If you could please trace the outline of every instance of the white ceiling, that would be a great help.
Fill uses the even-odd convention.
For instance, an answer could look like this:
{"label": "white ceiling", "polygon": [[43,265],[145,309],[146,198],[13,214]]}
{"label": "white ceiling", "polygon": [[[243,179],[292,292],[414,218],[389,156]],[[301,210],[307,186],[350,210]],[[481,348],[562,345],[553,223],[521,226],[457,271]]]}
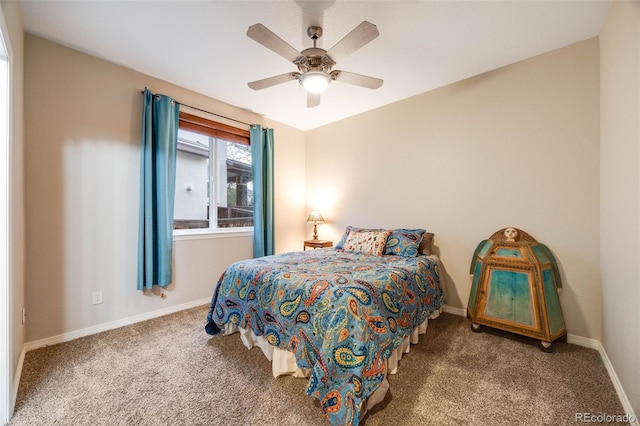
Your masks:
{"label": "white ceiling", "polygon": [[[534,1],[511,0],[497,1],[240,1],[65,1],[21,0],[26,31],[107,60],[266,116],[304,131],[332,122],[598,35],[608,12],[610,0]],[[334,68],[384,79],[381,89],[371,90],[335,81],[323,94],[321,106],[306,109],[306,93],[295,80],[257,92],[249,88],[247,82],[297,70],[295,66],[246,36],[247,27],[260,21],[297,50],[313,46],[305,31],[309,25],[322,25],[324,33],[317,46],[328,50],[364,19],[377,25],[380,36],[339,63]]]}

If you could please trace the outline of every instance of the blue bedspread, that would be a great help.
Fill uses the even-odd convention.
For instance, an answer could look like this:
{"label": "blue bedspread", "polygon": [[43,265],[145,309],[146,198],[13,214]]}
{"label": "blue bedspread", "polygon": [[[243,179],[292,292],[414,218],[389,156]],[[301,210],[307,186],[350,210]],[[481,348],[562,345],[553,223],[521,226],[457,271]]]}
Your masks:
{"label": "blue bedspread", "polygon": [[251,328],[256,335],[263,336],[273,345],[295,353],[297,365],[302,368],[313,368],[306,392],[318,399],[333,425],[358,425],[362,402],[374,392],[384,378],[385,361],[411,331],[442,306],[444,299],[440,287],[437,263],[429,257],[369,256],[329,249],[279,254],[233,263],[221,277],[214,291],[205,329],[211,335],[219,334],[225,323],[231,322],[243,328]]}

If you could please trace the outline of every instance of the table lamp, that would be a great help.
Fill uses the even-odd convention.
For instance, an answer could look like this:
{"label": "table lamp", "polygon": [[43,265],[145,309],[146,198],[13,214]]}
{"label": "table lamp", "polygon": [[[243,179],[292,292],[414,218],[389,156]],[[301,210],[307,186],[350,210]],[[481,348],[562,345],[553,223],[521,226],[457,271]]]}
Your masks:
{"label": "table lamp", "polygon": [[325,222],[320,212],[316,210],[314,210],[313,212],[312,210],[307,220],[308,223],[314,223],[313,236],[313,240],[318,240],[317,227],[317,223],[321,223]]}

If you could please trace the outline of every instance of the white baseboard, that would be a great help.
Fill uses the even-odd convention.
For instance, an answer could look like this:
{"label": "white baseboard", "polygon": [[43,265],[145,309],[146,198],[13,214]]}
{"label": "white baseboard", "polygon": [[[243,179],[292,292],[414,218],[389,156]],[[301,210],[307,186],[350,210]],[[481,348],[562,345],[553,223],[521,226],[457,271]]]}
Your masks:
{"label": "white baseboard", "polygon": [[23,353],[35,349],[73,340],[82,337],[144,321],[210,303],[211,298],[207,298],[169,307],[130,317],[66,333],[30,342],[25,342]]}
{"label": "white baseboard", "polygon": [[15,410],[15,406],[17,399],[17,395],[21,377],[26,351],[24,344],[20,355],[14,376],[13,381],[11,392],[10,407],[10,418]]}
{"label": "white baseboard", "polygon": [[585,347],[597,350],[600,352],[602,346],[599,341],[592,339],[570,334],[567,334],[567,343],[574,344]]}
{"label": "white baseboard", "polygon": [[443,312],[466,317],[466,309],[453,307],[446,305],[444,305],[443,310]]}
{"label": "white baseboard", "polygon": [[600,354],[605,367],[611,379],[613,385],[619,398],[624,410],[624,413],[628,415],[630,419],[629,424],[633,426],[640,426],[640,422],[634,411],[632,406],[622,386],[607,354],[600,341],[596,341],[598,347],[597,349]]}

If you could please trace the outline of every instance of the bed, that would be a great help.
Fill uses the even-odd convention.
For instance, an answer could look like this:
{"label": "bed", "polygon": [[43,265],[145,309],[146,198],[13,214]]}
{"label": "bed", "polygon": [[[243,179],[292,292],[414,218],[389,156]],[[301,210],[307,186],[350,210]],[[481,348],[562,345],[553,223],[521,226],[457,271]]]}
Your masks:
{"label": "bed", "polygon": [[287,374],[310,377],[306,392],[317,399],[331,423],[335,425],[357,425],[367,409],[383,399],[388,387],[386,374],[395,372],[401,357],[426,329],[428,320],[437,316],[444,305],[444,295],[440,284],[439,259],[430,253],[432,235],[424,230],[405,229],[387,230],[355,228],[350,226],[336,247],[274,255],[237,262],[228,267],[216,284],[204,330],[211,335],[228,335],[238,330],[247,348],[259,346],[272,362],[274,375]]}

